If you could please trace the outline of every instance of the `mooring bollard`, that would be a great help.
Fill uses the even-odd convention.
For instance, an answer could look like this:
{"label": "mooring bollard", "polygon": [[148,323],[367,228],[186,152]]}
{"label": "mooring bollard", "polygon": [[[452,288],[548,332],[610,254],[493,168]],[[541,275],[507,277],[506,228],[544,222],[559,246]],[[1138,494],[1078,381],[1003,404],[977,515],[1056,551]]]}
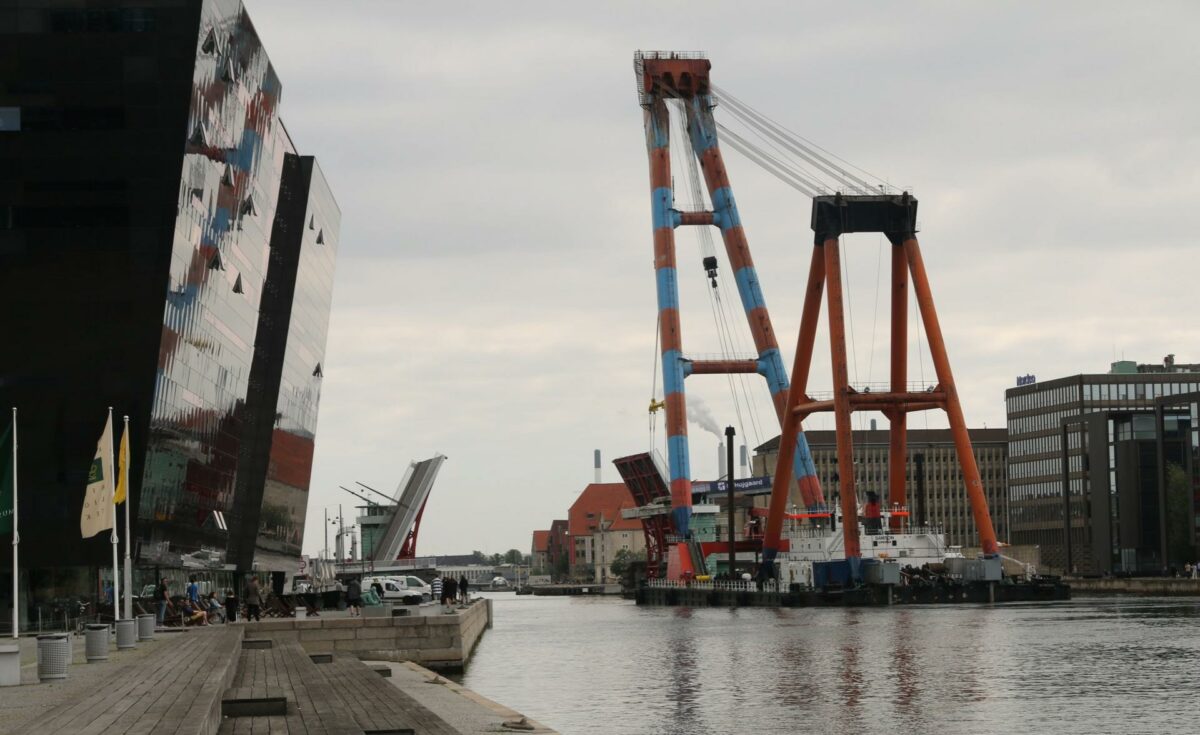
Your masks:
{"label": "mooring bollard", "polygon": [[67,679],[67,669],[71,662],[72,656],[72,645],[68,634],[64,633],[38,635],[37,640],[37,670],[39,681]]}
{"label": "mooring bollard", "polygon": [[107,624],[87,624],[85,635],[85,658],[88,663],[99,661],[106,661],[108,657],[108,647],[110,631]]}

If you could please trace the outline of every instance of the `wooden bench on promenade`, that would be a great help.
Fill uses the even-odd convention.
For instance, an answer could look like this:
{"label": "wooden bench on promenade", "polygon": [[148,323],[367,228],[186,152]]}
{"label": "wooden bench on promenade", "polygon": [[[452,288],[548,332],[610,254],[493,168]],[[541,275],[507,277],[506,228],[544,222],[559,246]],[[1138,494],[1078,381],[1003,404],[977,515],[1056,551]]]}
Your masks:
{"label": "wooden bench on promenade", "polygon": [[[251,701],[269,707],[281,696],[287,701],[282,714],[230,717],[224,720],[219,732],[228,735],[267,733],[315,735],[360,735],[374,732],[399,734],[409,732],[419,735],[457,735],[457,731],[417,702],[386,682],[379,674],[356,658],[343,654],[333,654],[330,663],[316,663],[297,641],[275,639],[270,649],[246,648],[240,653],[237,673],[224,696],[227,708],[235,703]],[[317,654],[321,660],[328,660],[325,654]]]}
{"label": "wooden bench on promenade", "polygon": [[346,699],[357,702],[353,710],[356,720],[365,732],[387,732],[408,729],[419,735],[457,735],[458,731],[420,703],[391,684],[374,668],[363,663],[360,659],[345,653],[334,653],[332,663],[318,666],[329,686]]}
{"label": "wooden bench on promenade", "polygon": [[221,697],[233,676],[242,634],[241,627],[215,627],[211,629],[173,634],[159,645],[152,656],[116,669],[106,683],[87,696],[61,705],[51,710],[35,724],[37,731],[51,733],[77,733],[81,735],[123,733],[168,733],[172,735],[215,734],[221,722],[220,709]]}
{"label": "wooden bench on promenade", "polygon": [[338,695],[330,690],[317,668],[298,642],[274,640],[270,648],[245,648],[240,653],[237,673],[223,698],[227,704],[239,700],[281,696],[286,700],[283,714],[231,717],[224,720],[219,733],[283,733],[311,735],[360,735],[363,731],[355,723],[350,709]]}

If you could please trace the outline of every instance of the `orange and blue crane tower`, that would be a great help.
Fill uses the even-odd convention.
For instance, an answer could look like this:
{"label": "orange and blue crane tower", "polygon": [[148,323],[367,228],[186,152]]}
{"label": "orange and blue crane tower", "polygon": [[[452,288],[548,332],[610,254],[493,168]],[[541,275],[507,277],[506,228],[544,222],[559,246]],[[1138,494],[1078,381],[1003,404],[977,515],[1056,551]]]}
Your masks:
{"label": "orange and blue crane tower", "polygon": [[[648,151],[657,294],[660,320],[661,352],[667,431],[668,465],[674,527],[682,542],[689,540],[692,494],[688,441],[685,379],[692,374],[760,373],[766,380],[781,427],[787,402],[789,383],[720,148],[713,113],[716,103],[709,86],[710,61],[700,55],[676,52],[640,52],[634,57]],[[682,226],[714,226],[719,228],[756,349],[757,360],[691,360],[684,355],[680,323],[675,228]],[[681,211],[675,208],[670,149],[670,100],[682,102],[692,154],[698,158],[712,206],[712,211]],[[824,509],[824,498],[803,431],[797,430],[790,476],[795,476],[804,505],[811,510]],[[668,573],[674,576],[694,570],[693,561],[687,553],[679,553],[679,565]],[[764,563],[771,564],[779,545],[764,549]]]}

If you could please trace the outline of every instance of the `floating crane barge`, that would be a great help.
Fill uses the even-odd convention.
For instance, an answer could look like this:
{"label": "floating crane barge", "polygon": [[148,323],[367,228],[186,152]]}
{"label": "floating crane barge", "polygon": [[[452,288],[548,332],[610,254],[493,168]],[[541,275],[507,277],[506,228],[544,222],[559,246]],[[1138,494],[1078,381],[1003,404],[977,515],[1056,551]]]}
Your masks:
{"label": "floating crane barge", "polygon": [[[664,473],[646,453],[614,462],[640,505],[630,517],[642,518],[647,538],[650,580],[637,591],[638,604],[695,605],[882,605],[912,603],[999,602],[1067,599],[1071,591],[1056,578],[1036,576],[1030,569],[1020,578],[1004,577],[998,543],[988,509],[916,233],[917,200],[908,192],[894,193],[846,172],[839,164],[786,137],[786,131],[710,83],[710,62],[700,54],[677,52],[637,52],[634,62],[648,150],[668,462]],[[779,454],[763,538],[738,542],[756,544],[762,560],[754,581],[710,578],[705,547],[694,534],[684,381],[691,375],[757,373],[765,377],[781,428]],[[734,147],[812,199],[813,250],[790,382],[784,368],[717,138],[719,129],[727,133]],[[758,355],[756,359],[696,360],[684,356],[681,335],[674,230],[680,226],[719,227]],[[938,529],[910,527],[906,507],[908,413],[945,410],[982,551],[979,559],[966,559],[947,548]],[[848,376],[841,251],[843,234],[880,233],[891,243],[891,360],[888,390],[874,392],[852,386]],[[853,459],[851,416],[854,411],[880,411],[890,423],[887,503],[860,522]],[[670,112],[674,107],[686,117],[686,133],[707,185],[712,211],[676,210],[670,154]],[[764,132],[834,178],[834,191],[717,124],[712,110],[722,100]],[[835,505],[827,505],[801,425],[804,419],[817,412],[833,412],[836,424],[838,479]],[[936,375],[936,385],[915,389],[908,384],[908,311],[911,283]],[[815,401],[807,390],[822,301],[827,301],[833,398]],[[786,513],[794,479],[803,512]],[[717,260],[706,256],[703,265],[716,289]]]}

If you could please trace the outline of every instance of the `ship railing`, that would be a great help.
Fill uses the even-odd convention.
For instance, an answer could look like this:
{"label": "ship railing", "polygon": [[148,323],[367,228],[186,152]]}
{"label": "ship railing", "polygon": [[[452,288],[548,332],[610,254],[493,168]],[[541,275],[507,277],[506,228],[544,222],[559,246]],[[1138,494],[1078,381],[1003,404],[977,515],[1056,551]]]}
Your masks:
{"label": "ship railing", "polygon": [[761,589],[754,580],[707,580],[703,581],[693,580],[689,581],[660,579],[650,579],[646,581],[646,586],[652,588],[677,589],[691,589],[717,591],[748,592],[780,592],[784,586],[776,580],[768,580],[763,583]]}

